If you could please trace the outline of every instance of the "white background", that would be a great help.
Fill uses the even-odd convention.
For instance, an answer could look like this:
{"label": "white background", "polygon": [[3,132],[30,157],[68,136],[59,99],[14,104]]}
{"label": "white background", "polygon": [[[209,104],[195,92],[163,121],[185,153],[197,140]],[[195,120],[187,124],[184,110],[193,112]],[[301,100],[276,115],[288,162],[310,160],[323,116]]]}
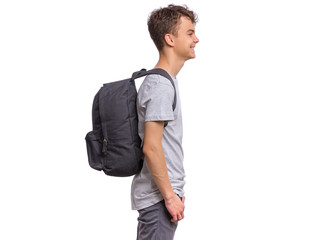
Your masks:
{"label": "white background", "polygon": [[[336,89],[335,85],[336,49],[336,9],[332,1],[301,1],[297,0],[269,1],[189,1],[174,1],[176,5],[185,3],[200,16],[195,30],[200,40],[196,48],[197,58],[187,62],[178,76],[183,105],[185,166],[187,174],[185,219],[179,224],[175,239],[276,240],[336,239],[336,126]],[[149,69],[155,65],[158,55],[147,31],[146,19],[153,9],[167,5],[171,1],[83,1],[69,0],[47,1],[5,1],[0,2],[0,102],[1,106],[0,238],[8,240],[15,239],[136,239],[137,212],[130,209],[130,178],[112,178],[88,167],[84,136],[91,128],[91,110],[93,97],[103,83],[130,77],[131,73],[144,67]]]}

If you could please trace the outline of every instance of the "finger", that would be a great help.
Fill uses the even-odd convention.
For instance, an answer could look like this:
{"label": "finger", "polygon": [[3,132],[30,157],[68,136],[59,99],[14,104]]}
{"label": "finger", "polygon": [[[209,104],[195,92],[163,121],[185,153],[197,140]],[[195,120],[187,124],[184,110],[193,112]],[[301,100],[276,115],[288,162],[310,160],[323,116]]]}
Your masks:
{"label": "finger", "polygon": [[177,216],[178,215],[174,215],[172,219],[171,218],[171,222],[175,222],[178,221]]}
{"label": "finger", "polygon": [[183,197],[182,200],[183,208],[183,212],[185,209],[185,197]]}
{"label": "finger", "polygon": [[178,214],[177,217],[177,221],[179,221],[183,219],[182,215]]}

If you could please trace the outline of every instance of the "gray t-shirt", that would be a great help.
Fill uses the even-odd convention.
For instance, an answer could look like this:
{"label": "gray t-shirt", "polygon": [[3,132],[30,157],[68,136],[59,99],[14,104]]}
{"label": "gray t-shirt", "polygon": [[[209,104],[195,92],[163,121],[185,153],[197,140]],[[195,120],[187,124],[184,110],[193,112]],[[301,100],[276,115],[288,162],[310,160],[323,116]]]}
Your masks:
{"label": "gray t-shirt", "polygon": [[[144,80],[138,91],[137,104],[138,117],[139,123],[138,127],[139,135],[143,141],[144,135],[145,121],[167,121],[168,125],[164,129],[162,141],[162,146],[167,166],[169,178],[173,189],[181,198],[184,194],[183,188],[185,183],[184,179],[185,175],[183,163],[182,134],[183,136],[181,107],[177,80],[173,78],[175,84],[177,97],[176,107],[174,112],[172,108],[174,97],[174,89],[170,81],[161,75],[148,75]],[[153,179],[146,163],[145,159],[143,168],[139,174],[135,175],[132,184],[131,192],[132,210],[139,210],[150,206],[160,202],[163,198]]]}

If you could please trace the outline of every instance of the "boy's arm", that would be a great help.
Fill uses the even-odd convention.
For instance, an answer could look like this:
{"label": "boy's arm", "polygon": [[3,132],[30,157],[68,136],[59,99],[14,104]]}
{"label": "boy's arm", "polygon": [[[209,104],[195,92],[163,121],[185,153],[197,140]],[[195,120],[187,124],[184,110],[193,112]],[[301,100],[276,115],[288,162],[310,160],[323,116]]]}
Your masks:
{"label": "boy's arm", "polygon": [[184,218],[184,196],[182,202],[180,199],[174,192],[171,185],[168,175],[167,167],[161,143],[162,139],[164,126],[164,122],[160,121],[156,122],[145,122],[145,129],[143,151],[146,158],[146,161],[152,176],[164,199],[166,207],[172,217],[171,221],[174,222],[178,221]]}

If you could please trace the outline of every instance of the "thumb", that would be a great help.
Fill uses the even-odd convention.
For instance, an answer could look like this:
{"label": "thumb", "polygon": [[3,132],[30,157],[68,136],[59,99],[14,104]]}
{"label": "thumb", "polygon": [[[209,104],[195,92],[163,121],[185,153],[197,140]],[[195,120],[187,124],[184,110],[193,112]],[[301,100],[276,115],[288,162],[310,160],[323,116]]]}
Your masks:
{"label": "thumb", "polygon": [[183,196],[182,201],[183,205],[185,201],[185,196]]}

